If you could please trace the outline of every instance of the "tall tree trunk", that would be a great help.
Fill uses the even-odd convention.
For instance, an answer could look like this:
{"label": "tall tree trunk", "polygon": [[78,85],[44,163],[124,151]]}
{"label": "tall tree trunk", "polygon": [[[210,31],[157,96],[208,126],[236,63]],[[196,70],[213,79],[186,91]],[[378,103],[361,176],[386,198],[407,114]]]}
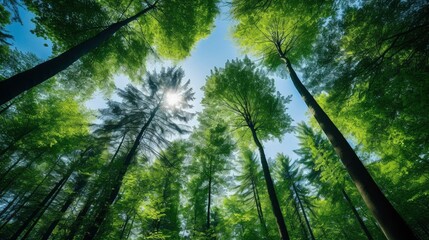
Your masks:
{"label": "tall tree trunk", "polygon": [[23,194],[16,194],[14,198],[9,202],[8,202],[7,206],[6,206],[1,210],[0,215],[0,219],[4,219],[3,218],[2,216],[16,203],[14,202],[21,198],[25,195],[25,193]]}
{"label": "tall tree trunk", "polygon": [[386,237],[391,240],[416,239],[412,231],[404,220],[395,209],[379,188],[369,173],[352,148],[342,134],[302,83],[293,69],[289,60],[287,57],[281,56],[282,60],[284,60],[289,71],[293,83],[315,118],[326,135],[343,163],[361,195],[364,201],[381,227]]}
{"label": "tall tree trunk", "polygon": [[104,220],[108,213],[110,207],[114,202],[119,192],[124,177],[127,172],[130,165],[136,153],[142,137],[147,128],[151,123],[157,112],[160,106],[158,105],[152,112],[147,122],[143,125],[134,142],[132,147],[128,153],[124,160],[123,165],[119,171],[117,176],[115,186],[111,190],[109,195],[105,202],[101,204],[100,209],[97,214],[94,221],[85,233],[84,238],[82,239],[86,240],[93,239],[96,235]]}
{"label": "tall tree trunk", "polygon": [[82,222],[88,213],[90,209],[92,204],[93,198],[96,192],[91,192],[91,193],[88,197],[84,205],[81,210],[80,210],[78,215],[73,223],[69,229],[70,229],[69,233],[65,239],[69,239],[70,240],[74,239],[74,238],[78,232]]}
{"label": "tall tree trunk", "polygon": [[[9,215],[4,221],[0,227],[0,230],[7,225],[8,222],[14,218],[17,214],[24,206],[28,201],[30,199],[34,196],[34,195],[47,179],[55,168],[56,166],[56,164],[54,164],[54,166],[50,168],[49,172],[48,172],[42,180],[38,184],[34,189],[27,197],[23,197],[17,204],[18,207],[15,210],[14,208],[14,212]],[[57,161],[58,162],[59,158]]]}
{"label": "tall tree trunk", "polygon": [[48,202],[63,185],[63,184],[69,177],[71,173],[72,172],[68,172],[51,190],[45,197],[36,207],[32,213],[27,218],[10,239],[18,239],[18,238],[22,233],[30,224],[35,218],[43,209]]}
{"label": "tall tree trunk", "polygon": [[45,205],[34,220],[33,222],[27,230],[21,240],[26,240],[29,236],[33,229],[37,224],[46,211],[50,206],[54,200],[55,200],[59,193],[66,183],[67,179],[66,180],[62,182],[62,184],[57,190],[46,205]]}
{"label": "tall tree trunk", "polygon": [[315,240],[315,238],[311,227],[306,213],[300,197],[296,187],[294,183],[292,183],[292,186],[298,201],[298,203],[303,214],[305,222],[306,222],[307,227],[310,234],[310,238],[313,240]]}
{"label": "tall tree trunk", "polygon": [[304,239],[308,239],[308,234],[305,226],[302,220],[301,216],[299,212],[299,208],[297,203],[296,202],[294,198],[293,200],[293,190],[291,190],[291,193],[292,201],[295,212],[297,215],[299,223],[300,226],[304,237],[306,238]]}
{"label": "tall tree trunk", "polygon": [[128,223],[131,218],[131,215],[127,213],[126,216],[126,218],[121,230],[120,237],[119,239],[123,239],[124,235],[125,237],[125,232],[127,228]]}
{"label": "tall tree trunk", "polygon": [[127,234],[125,238],[126,239],[128,239],[131,234],[131,233],[135,219],[135,218],[137,214],[135,211],[130,225],[130,226]]}
{"label": "tall tree trunk", "polygon": [[75,46],[56,57],[51,59],[23,72],[22,72],[0,82],[0,105],[2,105],[20,94],[45,81],[68,67],[80,58],[101,45],[103,43],[111,37],[120,29],[141,16],[154,9],[156,3],[148,6],[144,9],[133,16],[113,24],[93,37]]}
{"label": "tall tree trunk", "polygon": [[[7,153],[9,151],[15,148],[17,142],[21,140],[25,137],[37,129],[35,128],[33,128],[19,135],[17,138],[13,139],[13,142],[9,143],[9,145],[5,148],[0,151],[0,157],[1,157]],[[2,91],[1,86],[2,81],[0,81],[0,92]],[[0,95],[0,99],[2,98]]]}
{"label": "tall tree trunk", "polygon": [[344,189],[341,189],[342,194],[344,198],[348,204],[352,211],[361,228],[364,232],[368,240],[372,240],[373,238],[371,234],[356,209],[347,193],[346,193]]}
{"label": "tall tree trunk", "polygon": [[261,143],[258,138],[255,130],[252,123],[248,123],[255,143],[258,148],[260,155],[261,162],[268,193],[276,220],[276,223],[282,240],[290,240],[288,233],[278,200],[274,186],[273,180],[272,180],[268,165],[262,144]]}
{"label": "tall tree trunk", "polygon": [[41,239],[46,240],[49,238],[53,231],[60,221],[64,214],[69,208],[76,198],[81,192],[86,185],[87,183],[87,175],[78,175],[77,178],[73,191],[67,198],[60,210],[59,215],[49,226],[48,228],[43,235]]}
{"label": "tall tree trunk", "polygon": [[121,140],[121,141],[116,150],[110,161],[110,163],[111,165],[114,161],[121,148],[126,137],[126,132],[125,132]]}
{"label": "tall tree trunk", "polygon": [[[258,216],[261,226],[262,230],[265,235],[265,237],[269,238],[268,231],[265,220],[263,215],[262,208],[256,183],[255,179],[252,179],[251,178],[252,189],[257,210]],[[252,176],[252,178],[256,177],[254,176]]]}
{"label": "tall tree trunk", "polygon": [[208,192],[208,204],[207,204],[206,227],[207,231],[210,230],[210,213],[211,201],[211,197],[212,179],[212,161],[210,158],[209,171],[209,175]]}

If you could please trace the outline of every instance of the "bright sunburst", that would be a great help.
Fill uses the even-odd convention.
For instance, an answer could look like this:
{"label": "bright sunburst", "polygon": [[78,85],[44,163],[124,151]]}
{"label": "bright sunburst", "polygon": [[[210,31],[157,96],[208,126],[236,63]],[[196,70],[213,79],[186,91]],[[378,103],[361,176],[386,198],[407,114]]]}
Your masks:
{"label": "bright sunburst", "polygon": [[175,92],[170,92],[166,94],[166,101],[167,105],[171,107],[175,107],[178,106],[182,99],[181,98],[180,94],[179,94]]}

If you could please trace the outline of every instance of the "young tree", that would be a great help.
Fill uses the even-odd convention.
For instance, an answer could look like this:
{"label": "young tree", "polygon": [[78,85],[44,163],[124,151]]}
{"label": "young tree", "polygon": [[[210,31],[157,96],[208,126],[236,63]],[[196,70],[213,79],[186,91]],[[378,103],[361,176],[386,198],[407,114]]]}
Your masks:
{"label": "young tree", "polygon": [[260,236],[264,239],[269,239],[269,234],[263,212],[260,196],[260,189],[259,182],[261,179],[261,173],[259,169],[259,165],[257,163],[258,160],[254,153],[249,149],[241,149],[241,174],[236,177],[239,182],[237,190],[238,196],[245,202],[251,202],[255,205],[260,225],[261,232]]}
{"label": "young tree", "polygon": [[[96,235],[108,212],[110,207],[114,202],[118,195],[122,182],[136,155],[139,147],[149,150],[168,143],[167,137],[174,133],[187,133],[186,129],[174,122],[178,120],[185,122],[189,121],[192,115],[185,110],[191,107],[190,102],[193,98],[194,93],[189,87],[189,81],[183,83],[182,80],[184,73],[182,69],[170,68],[166,70],[162,69],[160,73],[156,73],[148,74],[143,85],[143,89],[139,90],[131,85],[128,85],[125,90],[118,90],[118,94],[122,99],[121,103],[112,101],[108,102],[109,108],[101,111],[103,115],[101,117],[105,119],[105,123],[111,125],[112,131],[119,131],[124,128],[138,129],[133,131],[134,141],[124,157],[120,161],[118,168],[115,172],[113,185],[107,193],[107,197],[103,199],[97,212],[94,221],[85,234],[84,239],[93,239]],[[173,94],[180,97],[173,107],[167,104],[167,100]]]}
{"label": "young tree", "polygon": [[238,21],[234,34],[239,43],[249,52],[263,58],[263,62],[272,68],[276,68],[283,62],[288,70],[292,81],[294,85],[328,138],[347,170],[368,207],[381,226],[386,236],[391,239],[415,239],[414,234],[380,189],[343,135],[300,80],[298,76],[292,67],[291,60],[298,62],[311,51],[311,45],[314,41],[320,25],[319,19],[323,18],[329,11],[331,1],[321,4],[298,1],[289,3],[275,2],[266,10],[240,13],[236,11],[235,16]]}
{"label": "young tree", "polygon": [[[98,50],[86,59],[80,67],[94,74],[89,78],[94,78],[98,74],[102,75],[103,82],[111,76],[113,72],[122,69],[134,76],[138,75],[147,55],[155,49],[161,55],[176,59],[182,58],[188,55],[195,42],[208,34],[218,10],[216,5],[217,1],[190,1],[186,2],[174,0],[132,1],[126,6],[118,6],[111,2],[87,1],[77,1],[72,4],[68,3],[49,0],[41,1],[27,1],[29,8],[38,15],[37,19],[36,33],[44,37],[50,37],[63,53],[32,68],[11,77],[0,82],[0,106],[27,90],[47,80],[91,52]],[[79,37],[80,42],[76,42],[76,31],[86,31],[88,27],[99,31],[94,34],[94,31],[87,31],[86,38]],[[115,9],[118,21],[113,23],[108,18],[113,14],[105,9]],[[100,50],[96,49],[102,45],[107,45]],[[81,23],[88,20],[88,26]],[[131,14],[124,18],[124,13]]]}
{"label": "young tree", "polygon": [[[197,214],[193,217],[199,218],[194,220],[194,231],[204,232],[204,234],[209,239],[215,238],[215,232],[212,217],[216,214],[213,210],[215,195],[217,195],[225,184],[227,179],[226,174],[229,168],[232,151],[234,150],[234,145],[228,132],[228,126],[220,119],[213,120],[206,110],[199,115],[199,129],[194,131],[191,137],[194,148],[192,154],[192,160],[190,168],[190,173],[193,177],[191,179],[191,185],[195,180],[197,192],[192,187],[190,193],[191,197],[198,201],[193,208],[195,213],[200,210],[198,206],[205,206],[205,213]],[[203,217],[205,218],[203,222]]]}
{"label": "young tree", "polygon": [[[301,224],[304,233],[304,237],[312,240],[316,240],[305,208],[306,204],[308,209],[308,201],[306,201],[308,192],[308,190],[298,184],[302,180],[298,169],[292,164],[290,158],[282,154],[278,154],[276,157],[276,163],[275,167],[277,176],[278,176],[279,186],[283,187],[289,190],[291,194],[291,199],[299,220],[301,223],[301,214],[304,219],[305,223],[305,227]],[[307,232],[308,230],[309,237],[308,237]]]}
{"label": "young tree", "polygon": [[295,151],[301,158],[300,161],[306,168],[308,170],[306,174],[307,178],[313,185],[317,186],[318,194],[337,202],[340,198],[337,195],[342,195],[367,239],[373,239],[373,237],[361,216],[360,215],[346,190],[346,184],[347,178],[345,170],[337,160],[334,149],[332,148],[327,139],[324,138],[321,133],[315,131],[310,127],[304,123],[300,123],[297,128],[298,137],[300,141],[300,148]]}
{"label": "young tree", "polygon": [[237,60],[229,61],[225,64],[225,68],[216,68],[208,78],[204,87],[205,95],[202,104],[208,108],[216,109],[217,114],[222,118],[226,119],[233,129],[237,129],[238,134],[242,133],[248,137],[248,140],[252,139],[259,151],[263,171],[269,195],[279,232],[282,239],[289,239],[286,227],[277,196],[262,143],[261,141],[273,138],[280,138],[286,132],[290,130],[290,125],[291,119],[285,112],[285,105],[290,99],[283,97],[277,92],[276,94],[273,80],[267,77],[265,72],[256,68],[249,58],[243,60]]}

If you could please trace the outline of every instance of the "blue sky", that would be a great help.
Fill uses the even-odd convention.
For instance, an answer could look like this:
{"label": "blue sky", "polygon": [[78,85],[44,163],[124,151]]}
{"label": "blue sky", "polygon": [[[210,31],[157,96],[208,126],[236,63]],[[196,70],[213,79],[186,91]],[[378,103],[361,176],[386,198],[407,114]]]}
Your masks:
{"label": "blue sky", "polygon": [[[211,34],[206,38],[197,43],[190,56],[176,65],[183,67],[187,79],[191,79],[191,85],[195,92],[194,111],[202,111],[200,103],[203,96],[201,89],[205,82],[207,76],[214,67],[223,67],[227,60],[244,57],[240,49],[234,42],[229,33],[231,26],[233,23],[226,12],[222,12],[217,18],[215,24],[216,25]],[[41,58],[46,59],[51,55],[51,45],[49,41],[35,36],[30,30],[34,29],[34,24],[31,22],[32,14],[21,9],[21,17],[23,21],[23,26],[16,22],[6,27],[10,34],[14,35],[14,40],[11,40],[12,46],[17,48],[22,51],[34,53]],[[307,108],[289,78],[283,79],[273,74],[272,76],[275,80],[276,87],[279,92],[284,95],[292,95],[292,100],[288,107],[288,113],[293,119],[293,125],[306,119],[305,113]],[[267,157],[274,158],[277,153],[283,153],[289,155],[294,159],[297,156],[291,151],[298,148],[298,142],[294,134],[286,134],[283,138],[281,142],[277,141],[264,142]],[[101,93],[96,93],[93,100],[89,101],[86,105],[91,108],[95,109],[105,107],[104,98]],[[171,66],[170,62],[162,63],[148,63],[147,69],[151,71],[157,69],[161,66]],[[128,82],[126,77],[122,76],[117,76],[115,81],[118,87],[124,87]],[[44,46],[46,43],[48,47]]]}

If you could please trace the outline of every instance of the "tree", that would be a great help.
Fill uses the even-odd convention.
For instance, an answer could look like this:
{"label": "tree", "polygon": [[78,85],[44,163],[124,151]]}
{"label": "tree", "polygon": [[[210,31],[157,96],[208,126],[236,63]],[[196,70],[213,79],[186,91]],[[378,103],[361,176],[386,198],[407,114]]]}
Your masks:
{"label": "tree", "polygon": [[258,159],[253,152],[249,149],[242,149],[241,152],[242,157],[241,160],[242,169],[241,170],[241,174],[236,177],[239,182],[237,195],[245,202],[251,202],[255,205],[257,214],[259,220],[261,233],[260,234],[263,239],[269,239],[269,234],[264,216],[260,195],[260,189],[259,182],[261,178],[261,173],[257,164]]}
{"label": "tree", "polygon": [[[101,79],[105,79],[111,76],[113,72],[121,69],[137,77],[148,53],[156,48],[161,55],[177,59],[187,56],[195,42],[209,33],[214,17],[217,13],[216,1],[193,1],[187,2],[171,0],[161,0],[138,2],[131,2],[127,7],[118,9],[113,3],[107,2],[103,5],[96,1],[79,1],[70,6],[66,3],[47,0],[45,1],[26,1],[30,9],[38,15],[36,33],[42,36],[51,38],[63,52],[57,56],[34,67],[11,77],[0,82],[0,106],[27,90],[47,80],[68,67],[89,53],[98,50],[85,60],[81,66],[90,72],[102,74]],[[80,30],[84,31],[88,28],[103,29],[95,34],[90,30],[80,42],[75,42],[76,35],[73,31]],[[117,9],[116,14],[119,20],[113,23],[107,21],[110,13],[102,10],[110,8]],[[89,21],[90,26],[82,25],[78,21],[85,21]],[[96,49],[100,46],[107,44],[102,51]],[[125,12],[131,12],[129,17],[123,18]],[[109,27],[102,27],[105,23]],[[150,15],[155,10],[154,14]]]}
{"label": "tree", "polygon": [[[304,233],[304,237],[309,239],[315,240],[315,237],[304,205],[309,205],[307,199],[308,190],[303,187],[299,185],[299,181],[302,180],[299,171],[291,162],[290,158],[282,154],[278,154],[276,157],[276,173],[278,176],[279,185],[288,189],[290,192],[292,204],[294,207],[297,214],[298,219],[301,224],[302,229]],[[305,228],[301,221],[301,214],[304,219],[305,223]],[[307,232],[308,230],[309,238]]]}
{"label": "tree", "polygon": [[349,195],[345,190],[347,178],[344,167],[336,160],[335,152],[330,145],[327,139],[323,138],[322,134],[314,131],[311,127],[303,123],[299,124],[297,129],[298,137],[300,140],[300,148],[295,151],[301,158],[299,161],[309,170],[307,173],[307,177],[309,181],[318,187],[319,194],[320,194],[333,200],[339,199],[336,196],[340,194],[352,211],[355,218],[365,235],[367,239],[373,239],[372,235],[358,212]]}
{"label": "tree", "polygon": [[[272,68],[277,68],[283,61],[288,70],[292,81],[294,85],[333,146],[336,152],[342,161],[368,207],[381,226],[386,236],[392,239],[415,239],[413,233],[406,223],[379,188],[361,161],[343,135],[300,80],[293,68],[290,59],[298,62],[309,53],[318,31],[319,19],[329,12],[330,3],[322,4],[315,3],[307,5],[303,2],[287,4],[272,4],[268,10],[251,12],[246,14],[236,13],[235,17],[238,21],[234,34],[239,43],[247,50],[263,58],[263,62]],[[255,39],[258,44],[255,46]]]}
{"label": "tree", "polygon": [[[106,124],[109,124],[113,131],[128,127],[137,128],[133,135],[134,139],[132,145],[124,157],[120,162],[119,166],[114,176],[114,182],[105,199],[101,200],[100,208],[96,214],[94,221],[85,234],[84,239],[91,239],[95,237],[111,206],[117,197],[124,178],[136,155],[139,147],[143,147],[150,151],[153,147],[162,146],[168,142],[167,137],[171,134],[176,132],[181,133],[186,133],[186,129],[174,122],[176,120],[186,122],[193,116],[185,111],[192,106],[188,103],[193,99],[193,93],[189,86],[189,81],[183,84],[182,79],[185,73],[180,69],[170,68],[166,70],[163,68],[159,74],[155,72],[147,75],[142,91],[129,84],[125,90],[118,90],[118,95],[123,99],[122,103],[112,101],[108,102],[109,108],[101,111]],[[181,99],[175,106],[168,106],[166,103],[167,95],[173,93],[179,95]],[[145,144],[140,145],[143,139]]]}
{"label": "tree", "polygon": [[[195,188],[191,188],[189,194],[197,202],[193,208],[195,213],[193,227],[194,234],[200,234],[197,232],[203,232],[207,239],[215,238],[215,232],[212,217],[216,214],[213,210],[214,200],[218,197],[218,194],[227,181],[225,176],[229,169],[231,155],[234,149],[234,145],[228,132],[228,126],[220,119],[213,120],[206,110],[199,115],[199,129],[194,131],[191,137],[193,148],[191,165],[189,170],[192,177],[190,182],[191,186],[196,183]],[[197,214],[197,211],[202,211],[204,206],[206,213]],[[202,217],[206,218],[203,221]]]}
{"label": "tree", "polygon": [[291,119],[285,112],[285,105],[289,100],[289,98],[285,98],[275,91],[273,80],[268,78],[262,70],[256,69],[255,64],[251,62],[247,57],[243,60],[237,60],[229,61],[225,64],[225,68],[217,69],[216,67],[208,79],[204,87],[205,95],[202,102],[204,106],[214,109],[223,119],[227,119],[233,129],[241,130],[240,132],[253,140],[259,151],[263,171],[269,195],[279,232],[282,239],[289,239],[283,216],[280,207],[264,150],[261,141],[273,138],[280,138],[283,134],[289,130]]}

